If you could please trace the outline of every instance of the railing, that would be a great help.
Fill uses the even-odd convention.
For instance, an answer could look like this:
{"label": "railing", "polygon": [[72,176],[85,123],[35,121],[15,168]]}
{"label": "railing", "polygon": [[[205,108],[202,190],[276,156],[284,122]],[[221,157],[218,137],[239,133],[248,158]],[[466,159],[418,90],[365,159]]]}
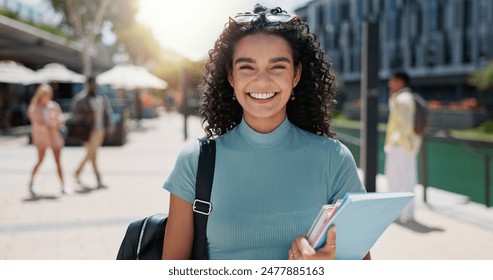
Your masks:
{"label": "railing", "polygon": [[[484,187],[484,203],[487,207],[491,207],[491,176],[490,172],[491,164],[491,159],[493,155],[492,151],[485,148],[493,146],[493,144],[478,142],[472,142],[452,137],[446,133],[442,133],[438,136],[434,135],[426,136],[423,140],[420,150],[420,171],[421,183],[424,189],[423,195],[423,199],[426,204],[427,200],[427,192],[426,192],[428,185],[428,168],[427,164],[428,162],[427,149],[426,147],[428,142],[427,139],[436,138],[442,138],[457,143],[484,158],[484,168],[485,166],[484,178],[485,182]],[[338,131],[336,138],[343,142],[360,148],[361,145],[359,137],[352,136]]]}
{"label": "railing", "polygon": [[485,144],[481,142],[472,142],[466,141],[453,137],[448,134],[444,134],[447,139],[453,140],[459,143],[471,151],[483,156],[484,160],[485,172],[484,176],[485,180],[485,205],[490,208],[490,200],[491,196],[490,189],[491,178],[490,173],[490,166],[491,158],[493,154],[488,154],[488,150],[484,148],[493,144]]}
{"label": "railing", "polygon": [[335,137],[341,141],[341,142],[345,142],[355,146],[360,147],[361,145],[361,139],[350,135],[339,132],[337,132],[337,137]]}

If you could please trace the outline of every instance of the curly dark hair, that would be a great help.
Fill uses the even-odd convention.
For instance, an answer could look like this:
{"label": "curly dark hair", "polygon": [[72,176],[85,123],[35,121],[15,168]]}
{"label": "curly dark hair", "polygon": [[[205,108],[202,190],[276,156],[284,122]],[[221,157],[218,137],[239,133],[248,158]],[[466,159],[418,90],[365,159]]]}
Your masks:
{"label": "curly dark hair", "polygon": [[332,109],[336,102],[335,97],[337,90],[336,78],[330,73],[330,65],[326,59],[315,34],[310,31],[308,25],[296,16],[288,22],[270,22],[265,15],[265,11],[283,11],[279,8],[271,10],[256,4],[253,14],[259,14],[258,18],[250,22],[244,23],[237,23],[234,19],[230,19],[224,30],[215,43],[214,48],[209,51],[209,58],[205,64],[206,72],[202,89],[200,113],[203,117],[203,125],[208,138],[226,133],[241,122],[243,111],[239,103],[232,98],[234,90],[228,82],[228,69],[232,69],[232,57],[237,42],[244,37],[253,34],[264,34],[280,36],[288,42],[292,52],[295,67],[301,63],[302,69],[300,81],[294,89],[296,98],[287,103],[287,115],[290,122],[302,129],[315,134],[330,137],[335,136],[330,127]]}

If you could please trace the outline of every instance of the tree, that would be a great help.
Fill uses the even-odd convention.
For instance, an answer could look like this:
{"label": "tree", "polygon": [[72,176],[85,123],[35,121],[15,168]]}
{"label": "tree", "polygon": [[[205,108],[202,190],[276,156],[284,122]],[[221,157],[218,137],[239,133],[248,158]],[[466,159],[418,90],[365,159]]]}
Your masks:
{"label": "tree", "polygon": [[180,90],[182,86],[181,82],[182,76],[182,70],[185,69],[188,73],[189,82],[191,87],[196,88],[202,84],[205,71],[204,65],[206,61],[192,61],[172,51],[168,50],[163,50],[163,56],[161,59],[161,61],[155,70],[156,75],[162,78],[168,82],[170,87],[176,90]]}
{"label": "tree", "polygon": [[469,83],[474,86],[483,91],[493,87],[493,61],[490,61],[484,68],[473,72],[470,77],[469,79]]}
{"label": "tree", "polygon": [[490,118],[493,118],[493,61],[490,61],[485,67],[479,70],[472,72],[468,80],[469,84],[474,86],[478,89],[480,94],[478,99],[478,103],[483,106],[485,106]]}
{"label": "tree", "polygon": [[148,65],[150,61],[154,63],[158,62],[161,54],[161,46],[152,33],[150,28],[136,21],[136,15],[138,11],[138,3],[134,0],[126,0],[127,4],[123,8],[115,5],[111,6],[110,5],[109,18],[113,25],[113,31],[117,37],[117,45],[123,45],[126,51],[129,55],[133,63],[139,65]]}
{"label": "tree", "polygon": [[[72,32],[75,37],[83,46],[81,57],[83,64],[83,75],[90,75],[92,71],[91,50],[95,42],[101,40],[101,27],[106,23],[111,23],[111,26],[119,26],[124,27],[126,24],[134,22],[135,15],[137,11],[136,0],[120,0],[115,3],[110,0],[51,0],[53,8],[64,15],[62,26],[67,27]],[[109,5],[113,2],[116,5]]]}
{"label": "tree", "polygon": [[62,27],[69,30],[77,40],[83,44],[82,58],[84,75],[92,74],[91,49],[94,43],[101,40],[101,27],[106,24],[117,37],[117,43],[110,47],[116,51],[120,45],[124,46],[125,51],[129,56],[132,63],[152,68],[153,73],[167,81],[171,88],[179,89],[180,85],[180,74],[182,69],[186,69],[190,74],[190,82],[194,88],[202,81],[203,69],[203,62],[193,62],[172,51],[163,49],[151,32],[150,28],[136,21],[136,15],[138,11],[138,0],[120,0],[116,1],[108,0],[50,0],[54,9],[63,14]]}
{"label": "tree", "polygon": [[156,65],[159,61],[161,53],[161,47],[149,28],[135,21],[124,28],[120,26],[114,28],[119,42],[125,46],[125,50],[129,55],[133,63],[139,65],[145,65],[151,62]]}

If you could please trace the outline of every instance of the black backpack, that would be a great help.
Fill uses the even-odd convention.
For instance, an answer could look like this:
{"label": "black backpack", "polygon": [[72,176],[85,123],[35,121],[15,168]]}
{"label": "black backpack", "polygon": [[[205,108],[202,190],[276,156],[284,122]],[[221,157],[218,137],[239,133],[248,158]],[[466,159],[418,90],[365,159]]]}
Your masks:
{"label": "black backpack", "polygon": [[162,256],[162,251],[167,220],[167,214],[159,213],[133,222],[127,228],[125,236],[122,242],[116,259],[119,260],[159,260]]}
{"label": "black backpack", "polygon": [[429,120],[428,117],[427,101],[421,96],[418,94],[413,92],[413,96],[415,101],[415,107],[414,126],[414,130],[417,134],[422,135],[424,134],[426,128],[427,128]]}
{"label": "black backpack", "polygon": [[[210,197],[214,173],[215,161],[215,141],[212,139],[200,139],[200,153],[196,178],[196,198],[193,204],[194,218],[194,236],[192,258],[198,260],[208,259],[207,248],[206,229],[208,216],[212,210],[212,206],[210,202]],[[164,237],[167,221],[167,215],[162,213],[158,213],[130,223],[127,229],[117,255],[117,260],[160,260],[162,256],[164,241]]]}

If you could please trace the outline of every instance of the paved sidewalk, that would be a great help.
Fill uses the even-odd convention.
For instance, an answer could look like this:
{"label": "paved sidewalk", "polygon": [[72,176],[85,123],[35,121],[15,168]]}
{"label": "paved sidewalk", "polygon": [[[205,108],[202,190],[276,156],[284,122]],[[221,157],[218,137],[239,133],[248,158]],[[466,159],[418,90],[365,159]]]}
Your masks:
{"label": "paved sidewalk", "polygon": [[[30,199],[27,187],[30,172],[35,162],[36,153],[35,148],[27,144],[25,137],[8,141],[8,145],[0,145],[0,259],[114,259],[127,226],[131,221],[154,213],[168,211],[168,195],[161,187],[167,175],[172,169],[179,150],[185,145],[183,138],[183,118],[177,114],[163,116],[158,119],[144,120],[141,127],[133,130],[128,137],[128,143],[121,147],[104,147],[100,149],[99,162],[103,179],[110,188],[98,190],[94,189],[96,185],[91,166],[87,165],[81,177],[83,185],[79,187],[71,176],[85,152],[82,147],[66,147],[63,151],[62,157],[65,175],[68,183],[76,188],[76,193],[71,196],[64,196],[60,194],[55,165],[51,154],[47,154],[37,179],[37,186],[43,197],[37,200]],[[200,136],[199,121],[189,118],[189,140]]]}
{"label": "paved sidewalk", "polygon": [[[393,223],[384,233],[372,249],[372,256],[376,259],[392,260],[396,259],[419,260],[434,260],[438,259],[449,260],[493,260],[493,208],[487,208],[483,205],[471,202],[464,196],[429,187],[427,191],[427,205],[423,201],[423,186],[415,186],[415,199],[416,207],[415,211],[416,221],[403,224]],[[385,177],[380,175],[377,179],[377,190],[385,191],[386,187]]]}
{"label": "paved sidewalk", "polygon": [[[128,223],[138,218],[159,212],[165,212],[168,208],[168,194],[160,187],[173,167],[178,152],[186,143],[183,139],[183,117],[175,113],[163,115],[156,119],[144,120],[141,127],[133,130],[129,135],[127,144],[121,147],[103,147],[99,156],[103,177],[109,188],[100,190],[93,189],[96,184],[89,165],[82,175],[83,186],[77,186],[71,175],[84,154],[83,147],[65,147],[62,156],[68,183],[76,187],[76,194],[69,196],[61,196],[52,156],[48,154],[38,176],[37,184],[44,198],[36,200],[30,199],[27,190],[27,181],[36,156],[35,148],[27,144],[26,138],[0,140],[0,259],[114,259]],[[392,224],[372,250],[373,259],[493,259],[493,208],[488,209],[484,206],[469,202],[464,197],[431,188],[428,193],[429,206],[422,203],[422,188],[417,186],[416,224]],[[202,135],[199,119],[190,116],[188,124],[190,141]],[[378,190],[385,190],[385,178],[379,175]]]}

